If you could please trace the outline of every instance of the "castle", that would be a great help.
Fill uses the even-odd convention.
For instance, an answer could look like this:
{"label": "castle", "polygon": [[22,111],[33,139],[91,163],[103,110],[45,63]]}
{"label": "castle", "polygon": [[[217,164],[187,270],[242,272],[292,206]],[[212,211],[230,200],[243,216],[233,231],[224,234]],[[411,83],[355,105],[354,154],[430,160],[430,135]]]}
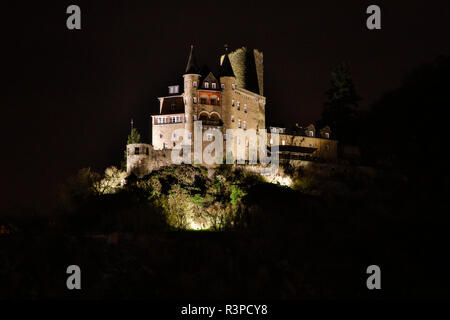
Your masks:
{"label": "castle", "polygon": [[[191,46],[187,64],[183,77],[183,83],[170,85],[168,94],[159,98],[159,113],[151,115],[152,135],[152,140],[151,144],[140,143],[127,145],[127,172],[142,176],[162,166],[170,165],[172,149],[179,148],[183,140],[177,137],[177,129],[185,129],[189,140],[193,139],[194,131],[194,122],[201,121],[202,127],[202,138],[206,131],[217,130],[221,132],[226,141],[228,129],[249,130],[267,130],[267,146],[270,147],[274,142],[271,135],[275,133],[279,135],[279,151],[280,159],[299,159],[310,158],[331,160],[337,158],[337,141],[332,139],[330,130],[327,126],[317,132],[313,124],[303,128],[297,124],[294,130],[272,126],[266,127],[265,111],[266,107],[266,98],[263,94],[263,53],[255,49],[251,50],[244,47],[228,53],[227,46],[219,62],[219,71],[217,76],[206,67],[200,69],[195,56],[194,47]],[[234,143],[245,145],[247,156],[249,146],[247,141],[238,140]],[[206,140],[201,143],[205,146],[213,139],[208,133]],[[179,89],[183,85],[183,92]]]}

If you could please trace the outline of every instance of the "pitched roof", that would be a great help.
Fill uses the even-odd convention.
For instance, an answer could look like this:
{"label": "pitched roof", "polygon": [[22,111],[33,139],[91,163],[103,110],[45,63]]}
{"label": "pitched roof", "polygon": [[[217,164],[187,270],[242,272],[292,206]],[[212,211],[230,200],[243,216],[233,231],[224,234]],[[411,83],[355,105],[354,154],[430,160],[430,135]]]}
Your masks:
{"label": "pitched roof", "polygon": [[197,63],[194,52],[194,47],[192,44],[189,56],[187,65],[185,70],[185,74],[199,74],[200,70],[197,64]]}
{"label": "pitched roof", "polygon": [[160,114],[173,114],[184,113],[184,101],[182,96],[172,96],[168,97],[160,98],[164,100],[163,101],[160,112]]}

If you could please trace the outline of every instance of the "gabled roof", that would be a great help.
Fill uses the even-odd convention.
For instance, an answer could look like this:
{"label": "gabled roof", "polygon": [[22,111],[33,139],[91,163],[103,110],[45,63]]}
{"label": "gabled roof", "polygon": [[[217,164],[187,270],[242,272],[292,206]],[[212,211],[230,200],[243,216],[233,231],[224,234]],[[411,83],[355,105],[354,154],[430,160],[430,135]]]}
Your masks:
{"label": "gabled roof", "polygon": [[172,96],[168,97],[159,98],[164,100],[161,106],[160,114],[173,114],[184,113],[184,101],[182,96]]}
{"label": "gabled roof", "polygon": [[197,63],[194,52],[194,47],[192,44],[189,56],[187,65],[185,70],[185,74],[199,74],[200,70],[197,64]]}

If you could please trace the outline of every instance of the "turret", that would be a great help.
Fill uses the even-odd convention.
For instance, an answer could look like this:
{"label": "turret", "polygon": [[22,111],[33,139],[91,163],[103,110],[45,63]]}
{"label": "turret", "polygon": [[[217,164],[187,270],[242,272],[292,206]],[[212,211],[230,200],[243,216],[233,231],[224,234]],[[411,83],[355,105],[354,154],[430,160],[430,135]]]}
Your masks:
{"label": "turret", "polygon": [[201,75],[200,74],[200,70],[197,64],[194,52],[194,48],[191,44],[191,48],[186,69],[183,76],[184,80],[184,91],[183,95],[185,107],[185,128],[193,139],[192,133],[193,131],[193,124],[195,112],[195,106],[198,102],[198,98],[197,89],[199,85]]}
{"label": "turret", "polygon": [[220,72],[220,81],[222,89],[222,117],[224,125],[223,128],[231,128],[231,110],[233,91],[235,87],[236,78],[232,68],[231,63],[228,56],[228,48],[225,44],[225,54],[221,57]]}

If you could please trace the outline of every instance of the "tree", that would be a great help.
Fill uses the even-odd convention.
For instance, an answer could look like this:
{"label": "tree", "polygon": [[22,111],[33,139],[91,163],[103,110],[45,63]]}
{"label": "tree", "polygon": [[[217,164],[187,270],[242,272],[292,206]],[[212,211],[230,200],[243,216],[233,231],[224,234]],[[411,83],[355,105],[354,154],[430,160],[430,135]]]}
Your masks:
{"label": "tree", "polygon": [[347,63],[341,63],[332,70],[331,75],[331,87],[326,93],[328,98],[324,105],[321,118],[317,123],[319,129],[327,125],[330,126],[335,138],[346,144],[356,144],[357,140],[357,125],[358,111],[357,113],[358,103],[361,99],[361,98],[356,92],[354,84],[351,76],[349,67]]}
{"label": "tree", "polygon": [[[131,130],[130,134],[128,136],[127,140],[127,144],[129,144],[140,143],[140,139],[141,139],[140,135],[136,128],[132,127]],[[127,152],[128,151],[124,150],[124,154],[123,159],[120,164],[120,169],[126,171],[127,157]]]}
{"label": "tree", "polygon": [[140,139],[141,139],[140,135],[136,128],[132,128],[130,134],[128,135],[127,144],[129,144],[140,143]]}

